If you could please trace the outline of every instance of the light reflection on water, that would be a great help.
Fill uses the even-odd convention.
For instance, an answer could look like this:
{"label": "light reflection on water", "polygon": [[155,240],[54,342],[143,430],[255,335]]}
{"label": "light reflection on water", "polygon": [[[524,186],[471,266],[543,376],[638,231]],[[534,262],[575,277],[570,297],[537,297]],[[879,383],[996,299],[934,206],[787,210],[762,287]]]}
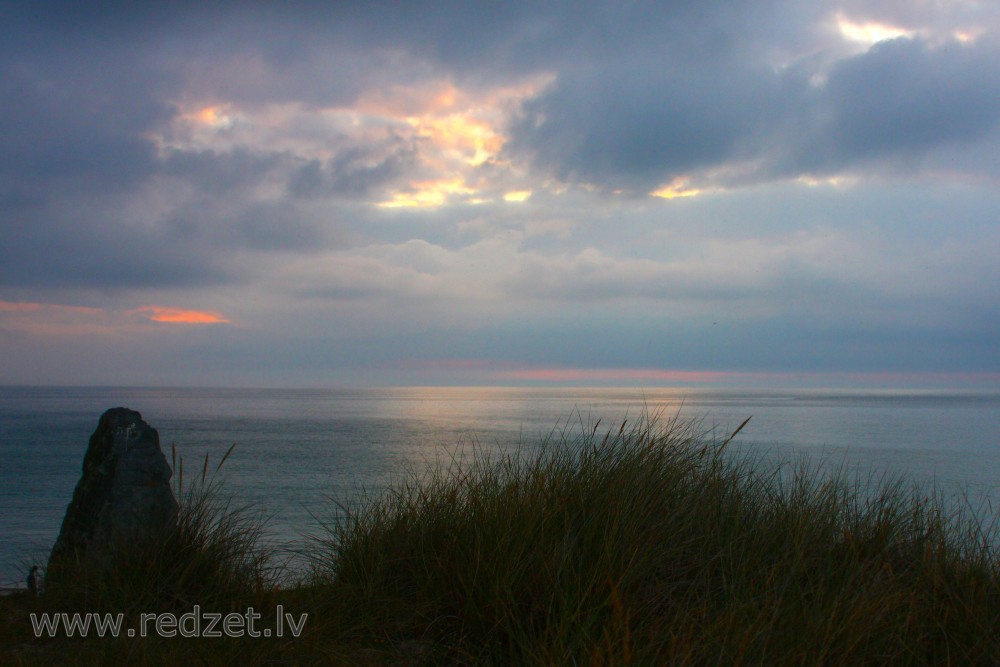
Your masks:
{"label": "light reflection on water", "polygon": [[698,418],[721,439],[750,415],[754,416],[734,445],[773,461],[806,454],[815,460],[843,464],[849,472],[896,471],[920,481],[934,480],[945,489],[968,489],[973,496],[993,495],[1000,486],[1000,397],[952,394],[788,391],[717,391],[684,389],[413,388],[340,390],[45,388],[0,388],[0,557],[0,585],[20,578],[20,559],[32,557],[42,563],[53,541],[79,475],[88,438],[103,410],[120,404],[138,410],[159,432],[168,460],[172,441],[183,458],[185,479],[198,475],[208,453],[210,470],[234,441],[238,445],[223,469],[226,488],[239,502],[254,503],[271,516],[270,531],[276,539],[295,540],[318,527],[313,515],[329,518],[333,507],[329,498],[348,499],[364,489],[378,489],[409,470],[418,472],[476,447],[485,452],[531,447],[562,429],[577,433],[600,418],[602,430],[648,413]]}

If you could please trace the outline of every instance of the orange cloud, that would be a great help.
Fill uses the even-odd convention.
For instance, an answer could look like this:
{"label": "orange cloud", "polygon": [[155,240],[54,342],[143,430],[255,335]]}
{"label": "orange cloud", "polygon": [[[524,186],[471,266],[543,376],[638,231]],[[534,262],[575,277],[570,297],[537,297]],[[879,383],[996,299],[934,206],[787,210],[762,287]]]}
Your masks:
{"label": "orange cloud", "polygon": [[208,106],[191,113],[182,115],[183,119],[191,121],[214,128],[227,128],[233,125],[233,118],[227,113],[227,109],[222,106]]}
{"label": "orange cloud", "polygon": [[130,310],[122,310],[32,302],[17,302],[0,300],[0,325],[7,329],[39,336],[111,336],[148,331],[155,323],[178,324],[222,324],[230,321],[217,312],[189,310],[157,306],[145,306]]}
{"label": "orange cloud", "polygon": [[229,323],[220,313],[208,311],[199,311],[157,306],[144,306],[128,312],[132,314],[140,314],[155,322],[177,324],[212,324]]}
{"label": "orange cloud", "polygon": [[[485,179],[472,178],[474,168],[496,161],[507,138],[502,131],[511,110],[517,107],[517,102],[530,96],[549,83],[553,77],[542,76],[515,86],[483,91],[462,90],[449,81],[414,87],[398,87],[364,95],[354,109],[365,115],[375,114],[404,122],[410,127],[414,136],[420,138],[419,159],[428,172],[437,175],[391,194],[391,199],[376,203],[381,207],[437,207],[452,204],[472,204],[492,201]],[[527,190],[513,192],[508,201],[522,201],[530,195]]]}

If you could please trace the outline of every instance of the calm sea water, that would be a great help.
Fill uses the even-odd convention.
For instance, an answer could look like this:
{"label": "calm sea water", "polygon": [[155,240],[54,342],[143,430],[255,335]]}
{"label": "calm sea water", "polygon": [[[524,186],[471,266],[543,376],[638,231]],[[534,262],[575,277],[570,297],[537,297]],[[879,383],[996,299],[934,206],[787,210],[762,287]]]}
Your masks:
{"label": "calm sea water", "polygon": [[72,388],[0,388],[0,586],[20,581],[25,562],[45,562],[80,473],[87,442],[103,410],[120,405],[138,410],[159,433],[168,460],[173,442],[189,476],[199,474],[206,453],[212,468],[235,441],[236,448],[221,470],[226,490],[240,500],[253,503],[270,516],[270,538],[293,545],[318,530],[317,517],[333,517],[333,499],[346,499],[364,489],[377,489],[408,471],[447,461],[464,444],[491,450],[535,446],[555,429],[579,430],[601,418],[602,427],[639,417],[645,411],[700,419],[722,437],[751,415],[752,420],[738,438],[739,446],[771,459],[786,460],[802,456],[846,465],[849,470],[900,473],[920,483],[932,482],[947,493],[965,492],[977,500],[1000,498],[1000,395],[902,392],[724,391],[689,389],[407,388],[340,390]]}

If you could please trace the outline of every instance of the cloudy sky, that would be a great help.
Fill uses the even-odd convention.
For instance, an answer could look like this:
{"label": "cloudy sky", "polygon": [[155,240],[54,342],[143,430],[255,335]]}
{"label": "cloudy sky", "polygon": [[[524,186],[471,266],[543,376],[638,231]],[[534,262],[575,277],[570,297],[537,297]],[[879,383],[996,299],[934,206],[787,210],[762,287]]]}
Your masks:
{"label": "cloudy sky", "polygon": [[996,390],[1000,382],[1000,2],[970,0],[731,0],[514,2],[203,2],[137,3],[23,2],[0,3],[0,384],[90,384],[312,386],[411,384],[496,384],[966,387]]}

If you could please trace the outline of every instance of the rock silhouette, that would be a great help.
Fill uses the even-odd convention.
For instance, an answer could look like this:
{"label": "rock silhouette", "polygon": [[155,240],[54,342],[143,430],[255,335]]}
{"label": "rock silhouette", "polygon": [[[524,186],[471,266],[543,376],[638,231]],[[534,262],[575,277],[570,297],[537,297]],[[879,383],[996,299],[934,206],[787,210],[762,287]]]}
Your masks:
{"label": "rock silhouette", "polygon": [[90,438],[83,464],[83,471],[65,515],[60,532],[49,559],[49,571],[62,564],[102,567],[111,566],[110,558],[116,549],[135,540],[153,538],[164,533],[176,520],[177,504],[170,487],[171,469],[161,449],[157,431],[143,420],[140,413],[123,407],[107,410],[100,418],[97,428]]}

